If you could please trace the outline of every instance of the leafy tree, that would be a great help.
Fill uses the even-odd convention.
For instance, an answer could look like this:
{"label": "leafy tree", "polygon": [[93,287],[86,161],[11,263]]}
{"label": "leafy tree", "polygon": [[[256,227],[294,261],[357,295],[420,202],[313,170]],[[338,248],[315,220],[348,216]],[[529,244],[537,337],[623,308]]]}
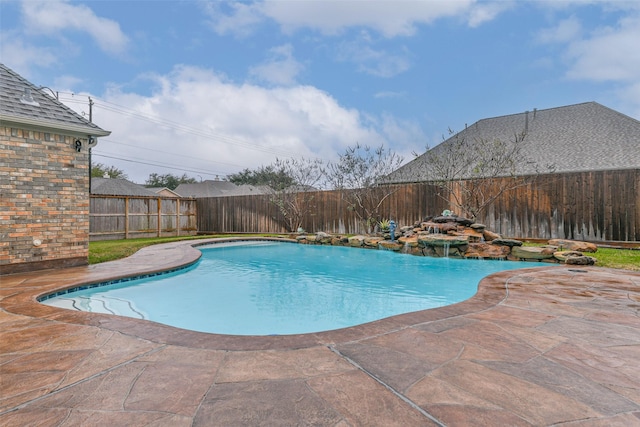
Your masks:
{"label": "leafy tree", "polygon": [[294,178],[288,174],[292,171],[282,162],[277,161],[273,164],[268,166],[262,166],[255,170],[246,169],[235,174],[228,175],[227,179],[231,182],[238,185],[242,185],[267,186],[273,189],[280,189],[289,187],[296,184]]}
{"label": "leafy tree", "polygon": [[128,177],[123,171],[113,166],[107,166],[101,163],[91,164],[91,177],[99,177],[101,178],[106,176],[113,179],[127,179]]}
{"label": "leafy tree", "polygon": [[271,202],[275,204],[284,218],[289,231],[294,232],[301,227],[306,216],[317,208],[313,203],[316,187],[321,185],[325,172],[323,162],[318,159],[302,159],[295,159],[277,160],[270,168],[278,172],[278,179],[272,180],[268,185],[271,197]]}
{"label": "leafy tree", "polygon": [[[524,151],[524,144],[526,133],[515,134],[511,141],[480,139],[468,142],[457,134],[446,143],[425,152],[428,178],[441,190],[438,195],[449,203],[463,215],[475,220],[492,203],[504,193],[529,184],[541,174],[541,166],[529,160]],[[535,172],[525,175],[519,173],[523,165]],[[551,173],[555,168],[552,164],[544,167],[546,173]],[[455,133],[449,129],[450,134]]]}
{"label": "leafy tree", "polygon": [[156,173],[151,173],[145,183],[145,187],[165,187],[173,190],[179,185],[183,183],[193,183],[197,182],[195,178],[191,178],[184,174],[182,176],[178,176],[171,174],[165,174],[161,175]]}
{"label": "leafy tree", "polygon": [[384,201],[398,190],[394,186],[384,185],[384,178],[399,167],[404,159],[393,151],[387,150],[382,146],[375,149],[357,144],[353,147],[348,147],[340,157],[338,162],[329,164],[328,169],[327,179],[333,188],[341,191],[342,197],[347,203],[347,209],[354,212],[365,227],[366,231],[370,233],[381,219],[380,209]]}

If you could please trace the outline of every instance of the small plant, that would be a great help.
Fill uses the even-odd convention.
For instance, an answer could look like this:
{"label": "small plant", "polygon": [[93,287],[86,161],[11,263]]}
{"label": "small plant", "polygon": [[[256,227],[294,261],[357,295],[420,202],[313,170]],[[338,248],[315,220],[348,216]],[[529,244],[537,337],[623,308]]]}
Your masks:
{"label": "small plant", "polygon": [[383,232],[388,232],[390,229],[390,221],[388,220],[382,220],[378,222],[379,229]]}

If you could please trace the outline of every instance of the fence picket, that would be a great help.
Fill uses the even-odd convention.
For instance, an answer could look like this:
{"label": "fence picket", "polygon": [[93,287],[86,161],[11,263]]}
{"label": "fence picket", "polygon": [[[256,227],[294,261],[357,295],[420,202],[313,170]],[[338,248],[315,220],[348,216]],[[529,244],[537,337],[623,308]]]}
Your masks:
{"label": "fence picket", "polygon": [[[547,175],[541,176],[528,185],[503,194],[476,220],[504,236],[524,238],[566,238],[596,241],[640,241],[640,169],[627,170],[579,172]],[[283,218],[267,195],[224,197],[197,199],[198,223],[199,232],[283,233],[287,232]],[[444,209],[453,209],[438,193],[438,187],[428,183],[395,184],[396,191],[383,203],[381,211],[384,219],[394,219],[398,225],[411,225],[429,216],[439,215]],[[314,211],[304,219],[303,228],[309,232],[322,231],[347,234],[364,233],[364,227],[359,223],[355,214],[346,210],[340,191],[317,191],[313,196]]]}

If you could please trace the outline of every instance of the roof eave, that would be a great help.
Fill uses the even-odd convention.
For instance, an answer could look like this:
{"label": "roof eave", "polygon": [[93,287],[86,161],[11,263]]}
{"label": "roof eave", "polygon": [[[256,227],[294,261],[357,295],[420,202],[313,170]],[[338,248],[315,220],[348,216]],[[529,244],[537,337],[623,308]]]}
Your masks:
{"label": "roof eave", "polygon": [[65,124],[38,119],[34,119],[23,117],[18,117],[0,113],[0,122],[5,123],[13,123],[30,127],[30,128],[41,129],[43,128],[55,131],[61,131],[66,133],[70,133],[75,136],[84,136],[89,135],[99,137],[105,137],[110,135],[112,131],[106,131],[98,127],[76,125],[70,124]]}

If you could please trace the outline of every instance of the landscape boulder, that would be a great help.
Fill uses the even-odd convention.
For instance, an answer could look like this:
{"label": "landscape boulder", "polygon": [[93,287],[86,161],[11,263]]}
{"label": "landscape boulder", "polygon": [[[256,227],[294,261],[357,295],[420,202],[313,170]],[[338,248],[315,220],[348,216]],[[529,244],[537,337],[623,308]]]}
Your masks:
{"label": "landscape boulder", "polygon": [[331,243],[332,237],[331,235],[325,232],[321,231],[317,232],[315,236],[316,238],[316,242],[326,244]]}
{"label": "landscape boulder", "polygon": [[393,241],[388,231],[350,237],[339,234],[331,234],[320,231],[313,234],[306,234],[303,230],[296,234],[290,234],[290,238],[304,244],[328,244],[336,246],[347,246],[394,251],[409,254],[424,256],[519,260],[553,262],[574,265],[594,265],[597,261],[594,257],[584,256],[583,252],[597,252],[597,245],[588,242],[564,239],[551,239],[546,246],[523,246],[523,241],[505,238],[498,234],[486,229],[486,225],[453,215],[444,214],[438,217],[428,217],[409,226],[398,226]]}
{"label": "landscape boulder", "polygon": [[441,223],[454,222],[454,218],[456,217],[450,216],[437,216],[433,218],[432,218],[431,222],[437,223]]}
{"label": "landscape boulder", "polygon": [[502,237],[499,234],[489,230],[485,229],[482,232],[485,241],[491,242]]}
{"label": "landscape boulder", "polygon": [[368,236],[363,239],[364,246],[377,248],[379,243],[385,239],[381,237]]}
{"label": "landscape boulder", "polygon": [[509,255],[511,251],[510,247],[506,246],[496,245],[488,243],[470,243],[468,248],[464,255],[465,258],[488,259],[505,259]]}
{"label": "landscape boulder", "polygon": [[413,235],[409,236],[405,236],[398,238],[398,242],[406,246],[411,247],[417,247],[418,245],[418,236],[416,235]]}
{"label": "landscape boulder", "polygon": [[349,246],[355,247],[359,247],[363,246],[364,242],[365,236],[360,235],[356,235],[349,238],[348,243],[349,241]]}
{"label": "landscape boulder", "polygon": [[335,246],[342,246],[347,245],[349,244],[349,240],[348,237],[344,236],[333,236],[331,240],[331,244]]}
{"label": "landscape boulder", "polygon": [[437,223],[435,222],[423,222],[421,225],[421,229],[430,233],[439,234],[445,234],[451,231],[456,231],[459,225],[454,222]]}
{"label": "landscape boulder", "polygon": [[583,257],[583,253],[576,251],[558,251],[554,252],[553,257],[559,261],[564,262],[569,258],[579,257]]}
{"label": "landscape boulder", "polygon": [[523,242],[517,240],[511,239],[510,239],[497,238],[492,240],[493,245],[509,246],[507,247],[523,246]]}
{"label": "landscape boulder", "polygon": [[453,232],[452,234],[457,235],[468,236],[469,243],[470,242],[481,242],[484,238],[482,232],[472,228],[466,227],[468,228],[465,228],[461,231],[457,232]]}
{"label": "landscape boulder", "polygon": [[514,246],[511,251],[511,255],[516,258],[527,260],[543,260],[552,258],[555,251],[551,248],[545,247],[536,247]]}
{"label": "landscape boulder", "polygon": [[597,252],[597,245],[588,242],[572,240],[560,239],[552,239],[548,241],[549,245],[557,246],[561,250],[566,250],[582,252],[588,252],[593,253]]}
{"label": "landscape boulder", "polygon": [[565,264],[572,265],[594,265],[597,261],[597,259],[593,257],[587,256],[581,256],[577,257],[570,257],[565,260]]}
{"label": "landscape boulder", "polygon": [[474,221],[470,219],[463,217],[455,217],[455,222],[456,222],[461,225],[466,227],[470,226],[474,224]]}
{"label": "landscape boulder", "polygon": [[453,236],[441,234],[419,234],[418,237],[418,242],[424,246],[429,246],[442,247],[446,246],[453,247],[467,245],[469,242],[468,236]]}
{"label": "landscape boulder", "polygon": [[398,242],[394,242],[387,240],[383,240],[385,241],[380,241],[378,244],[380,249],[387,250],[396,251],[400,251],[404,246],[404,245]]}
{"label": "landscape boulder", "polygon": [[474,223],[474,221],[463,217],[451,216],[437,216],[432,219],[431,222],[438,223],[453,223],[458,224],[464,226],[469,226]]}

